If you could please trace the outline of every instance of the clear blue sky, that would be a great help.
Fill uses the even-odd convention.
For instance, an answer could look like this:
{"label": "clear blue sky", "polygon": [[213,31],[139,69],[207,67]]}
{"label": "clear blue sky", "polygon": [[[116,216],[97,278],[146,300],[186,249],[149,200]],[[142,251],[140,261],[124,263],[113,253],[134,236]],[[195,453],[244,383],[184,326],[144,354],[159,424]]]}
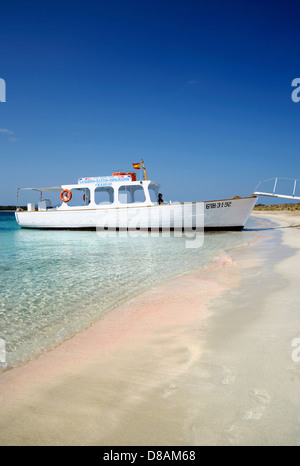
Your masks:
{"label": "clear blue sky", "polygon": [[28,2],[12,0],[1,4],[0,53],[0,78],[6,79],[7,103],[0,103],[0,146],[1,168],[0,204],[15,203],[16,188],[23,186],[47,186],[75,182],[78,177],[108,175],[114,171],[129,170],[132,162],[137,162],[144,158],[150,179],[161,182],[165,200],[176,201],[205,200],[236,195],[249,195],[260,180],[276,176],[300,178],[300,103],[291,101],[292,79],[300,77],[299,51],[300,39],[300,4],[295,1],[265,1],[121,0]]}

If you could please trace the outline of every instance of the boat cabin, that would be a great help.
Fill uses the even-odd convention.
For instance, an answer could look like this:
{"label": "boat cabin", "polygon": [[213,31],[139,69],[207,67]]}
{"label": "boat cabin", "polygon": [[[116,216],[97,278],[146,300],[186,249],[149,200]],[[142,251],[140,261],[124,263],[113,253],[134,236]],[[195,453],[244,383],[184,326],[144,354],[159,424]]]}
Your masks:
{"label": "boat cabin", "polygon": [[[124,207],[133,207],[154,205],[158,204],[158,197],[160,185],[149,180],[136,180],[136,173],[115,173],[111,176],[80,178],[77,184],[70,184],[47,188],[21,188],[17,191],[24,190],[31,190],[40,192],[40,200],[37,205],[33,203],[27,203],[27,210],[32,211],[64,210],[89,209],[94,209]],[[52,199],[43,198],[46,195],[50,197],[48,193],[55,193],[59,193],[58,202],[55,206]]]}

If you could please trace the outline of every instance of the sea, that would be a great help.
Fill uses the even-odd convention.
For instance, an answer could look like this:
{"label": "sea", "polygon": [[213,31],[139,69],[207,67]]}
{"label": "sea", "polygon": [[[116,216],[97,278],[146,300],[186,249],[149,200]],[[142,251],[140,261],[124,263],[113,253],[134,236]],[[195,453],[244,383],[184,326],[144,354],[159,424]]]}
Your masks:
{"label": "sea", "polygon": [[193,238],[182,233],[160,233],[98,232],[26,230],[19,228],[13,212],[0,212],[0,371],[21,365],[47,351],[86,328],[125,301],[167,279],[196,269],[208,267],[230,249],[250,242],[259,228],[258,220],[250,219],[242,232],[218,232],[204,233],[204,241],[195,243],[195,247],[191,247]]}

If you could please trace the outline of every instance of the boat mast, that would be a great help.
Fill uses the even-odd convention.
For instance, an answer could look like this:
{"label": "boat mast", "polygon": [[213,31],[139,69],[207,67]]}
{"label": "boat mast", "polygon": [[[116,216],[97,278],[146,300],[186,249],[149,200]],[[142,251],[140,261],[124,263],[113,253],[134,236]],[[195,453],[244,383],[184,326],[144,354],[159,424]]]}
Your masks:
{"label": "boat mast", "polygon": [[143,159],[142,161],[141,161],[144,173],[144,180],[147,181],[148,180],[146,171]]}

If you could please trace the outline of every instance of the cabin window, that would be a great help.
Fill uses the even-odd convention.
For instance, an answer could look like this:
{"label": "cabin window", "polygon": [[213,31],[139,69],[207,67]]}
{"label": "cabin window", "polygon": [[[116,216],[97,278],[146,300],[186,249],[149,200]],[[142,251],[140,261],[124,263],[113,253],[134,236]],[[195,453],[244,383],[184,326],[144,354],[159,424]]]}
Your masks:
{"label": "cabin window", "polygon": [[88,188],[74,188],[76,189],[71,189],[72,197],[72,198],[68,203],[68,205],[72,207],[79,206],[85,206],[89,205],[90,201],[90,189]]}
{"label": "cabin window", "polygon": [[154,203],[158,202],[158,187],[149,185],[149,193],[151,201]]}
{"label": "cabin window", "polygon": [[142,186],[138,185],[137,186],[133,186],[131,187],[133,200],[132,202],[141,203],[146,201],[144,189]]}
{"label": "cabin window", "polygon": [[114,189],[111,187],[97,187],[95,191],[95,203],[98,205],[105,205],[112,204],[114,201]]}
{"label": "cabin window", "polygon": [[142,186],[138,185],[134,186],[121,186],[119,189],[119,202],[123,204],[142,203],[146,201],[144,190]]}

